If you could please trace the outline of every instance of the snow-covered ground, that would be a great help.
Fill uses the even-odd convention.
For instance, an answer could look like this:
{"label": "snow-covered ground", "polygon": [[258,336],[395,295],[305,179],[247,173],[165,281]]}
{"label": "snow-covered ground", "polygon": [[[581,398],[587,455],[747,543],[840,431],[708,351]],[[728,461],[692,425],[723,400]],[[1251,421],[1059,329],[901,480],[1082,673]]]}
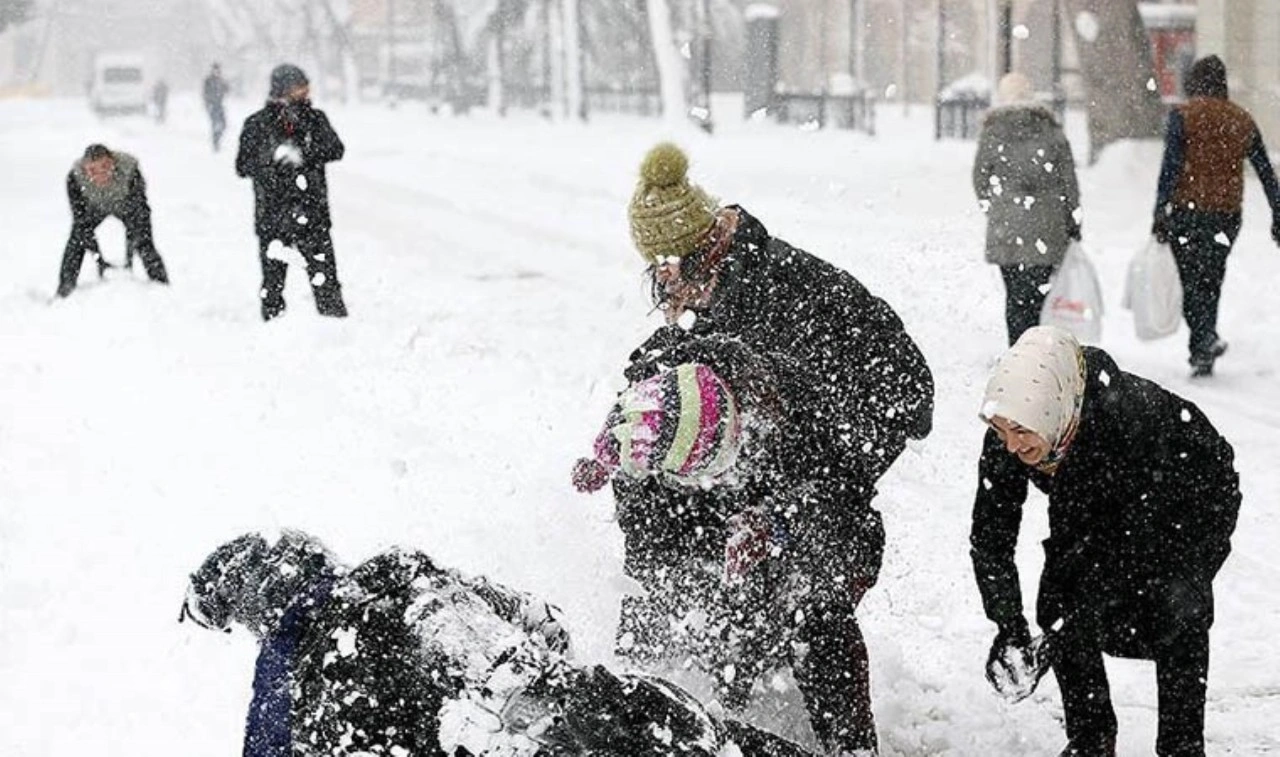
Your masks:
{"label": "snow-covered ground", "polygon": [[[0,258],[0,645],[0,755],[230,755],[239,750],[255,649],[248,634],[216,635],[176,621],[187,575],[215,545],[245,530],[291,526],[314,532],[353,562],[395,543],[426,549],[445,563],[544,595],[564,607],[583,657],[608,660],[621,593],[621,541],[607,496],[578,496],[567,484],[571,462],[586,450],[613,396],[627,351],[653,326],[624,215],[639,158],[662,135],[656,122],[602,119],[588,126],[432,116],[418,108],[329,107],[349,150],[330,173],[338,262],[353,317],[343,322],[320,320],[297,268],[290,277],[286,318],[260,324],[250,186],[233,175],[231,150],[212,155],[196,101],[178,98],[165,126],[137,118],[100,122],[74,101],[0,102]],[[712,193],[747,206],[775,233],[847,268],[897,308],[929,358],[939,385],[935,432],[905,454],[880,487],[889,543],[883,577],[860,611],[872,653],[876,707],[885,755],[1053,755],[1063,742],[1053,680],[1031,701],[1009,707],[991,692],[981,674],[992,629],[982,616],[966,550],[981,427],[975,415],[986,369],[1005,344],[999,272],[981,260],[982,222],[967,185],[973,143],[930,141],[931,115],[883,108],[878,137],[738,124],[712,137],[691,132],[676,135],[692,155],[694,176]],[[1212,383],[1186,379],[1184,333],[1155,345],[1138,343],[1119,301],[1125,266],[1148,230],[1159,146],[1124,145],[1082,174],[1086,236],[1109,298],[1103,343],[1122,364],[1196,400],[1235,445],[1246,495],[1232,556],[1219,579],[1207,730],[1213,755],[1280,753],[1280,673],[1274,643],[1280,632],[1280,469],[1280,312],[1274,304],[1280,257],[1269,238],[1265,201],[1251,180],[1244,228],[1226,280],[1221,329],[1232,345]],[[136,153],[149,182],[158,244],[174,283],[166,290],[121,274],[100,285],[86,266],[81,288],[69,300],[49,303],[69,220],[63,188],[64,173],[90,140]],[[1155,727],[1154,673],[1150,663],[1112,664],[1124,756],[1151,754]],[[1043,500],[1033,500],[1021,547],[1029,602],[1045,525]],[[118,259],[124,236],[113,221],[99,233],[108,255]]]}

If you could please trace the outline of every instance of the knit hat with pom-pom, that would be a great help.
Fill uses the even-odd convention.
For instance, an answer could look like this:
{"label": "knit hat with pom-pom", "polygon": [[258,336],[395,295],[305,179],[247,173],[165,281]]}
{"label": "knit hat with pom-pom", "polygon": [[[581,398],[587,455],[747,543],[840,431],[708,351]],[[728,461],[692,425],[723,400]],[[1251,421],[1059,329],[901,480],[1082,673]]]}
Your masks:
{"label": "knit hat with pom-pom", "polygon": [[591,492],[603,487],[616,471],[635,480],[658,475],[679,485],[697,486],[714,481],[734,466],[743,441],[742,424],[737,402],[725,381],[704,363],[684,363],[632,385],[622,393],[595,442],[593,457],[579,460],[573,471],[573,482],[580,491]]}
{"label": "knit hat with pom-pom", "polygon": [[683,257],[694,252],[702,238],[714,223],[717,203],[698,186],[689,182],[687,174],[689,164],[687,156],[673,143],[661,143],[650,150],[642,162],[639,181],[629,207],[629,217],[632,239],[641,255],[651,264],[666,256]]}

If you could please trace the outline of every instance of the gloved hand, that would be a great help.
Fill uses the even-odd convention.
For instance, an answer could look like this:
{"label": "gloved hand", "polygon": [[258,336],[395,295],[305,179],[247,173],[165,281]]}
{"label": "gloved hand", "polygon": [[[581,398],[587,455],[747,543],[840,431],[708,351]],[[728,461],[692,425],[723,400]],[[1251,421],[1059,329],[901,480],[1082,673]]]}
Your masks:
{"label": "gloved hand", "polygon": [[593,493],[604,487],[609,481],[611,477],[611,471],[604,465],[595,459],[583,457],[575,463],[572,473],[572,481],[577,491],[585,493]]}
{"label": "gloved hand", "polygon": [[296,167],[302,166],[303,160],[301,149],[292,141],[286,141],[277,146],[273,154],[273,161],[280,163],[284,163]]}
{"label": "gloved hand", "polygon": [[1271,232],[1273,239],[1277,245],[1280,245],[1280,218],[1273,221]]}
{"label": "gloved hand", "polygon": [[723,582],[727,585],[741,584],[753,568],[780,548],[776,539],[769,514],[761,508],[755,507],[743,510],[727,520],[728,535],[726,539]]}
{"label": "gloved hand", "polygon": [[1067,230],[1068,239],[1078,242],[1082,240],[1082,225],[1069,218]]}
{"label": "gloved hand", "polygon": [[1048,661],[1044,646],[1044,637],[1032,639],[1024,621],[1000,629],[992,643],[986,666],[986,678],[1000,695],[1012,702],[1021,701],[1032,694],[1048,667]]}

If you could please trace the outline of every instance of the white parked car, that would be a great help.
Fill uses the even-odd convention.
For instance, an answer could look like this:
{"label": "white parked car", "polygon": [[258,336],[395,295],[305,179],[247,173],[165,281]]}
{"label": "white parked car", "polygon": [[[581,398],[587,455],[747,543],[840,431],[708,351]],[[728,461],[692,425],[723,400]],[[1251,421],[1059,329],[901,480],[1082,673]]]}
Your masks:
{"label": "white parked car", "polygon": [[116,53],[99,55],[94,58],[93,74],[90,90],[91,107],[100,115],[139,113],[147,113],[150,97],[145,58],[137,54]]}

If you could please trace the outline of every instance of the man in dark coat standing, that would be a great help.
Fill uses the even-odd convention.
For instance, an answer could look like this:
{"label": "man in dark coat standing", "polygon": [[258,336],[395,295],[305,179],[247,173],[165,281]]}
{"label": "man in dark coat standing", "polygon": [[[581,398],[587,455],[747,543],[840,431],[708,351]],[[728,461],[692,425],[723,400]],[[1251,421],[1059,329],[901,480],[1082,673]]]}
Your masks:
{"label": "man in dark coat standing", "polygon": [[167,270],[154,245],[152,233],[151,211],[146,192],[146,186],[137,159],[127,153],[111,150],[99,143],[89,146],[67,175],[66,186],[73,222],[69,239],[64,250],[57,293],[59,297],[67,297],[75,288],[85,253],[89,253],[96,259],[100,277],[110,265],[103,259],[94,231],[108,217],[113,216],[121,219],[126,231],[126,265],[131,267],[134,254],[141,258],[149,278],[158,283],[168,284]]}
{"label": "man in dark coat standing", "polygon": [[1225,353],[1228,344],[1217,333],[1218,310],[1227,260],[1241,227],[1244,186],[1243,162],[1249,160],[1261,182],[1271,209],[1273,239],[1280,245],[1280,187],[1261,134],[1249,112],[1229,100],[1227,72],[1221,59],[1212,55],[1194,62],[1183,83],[1188,100],[1170,111],[1166,127],[1164,154],[1158,185],[1152,234],[1171,245],[1184,290],[1183,313],[1190,330],[1189,349],[1193,377],[1210,377],[1216,360]]}
{"label": "man in dark coat standing", "polygon": [[1158,687],[1158,756],[1203,757],[1206,686],[1213,607],[1212,582],[1227,557],[1241,499],[1232,448],[1194,404],[1142,378],[1123,372],[1104,350],[1080,346],[1069,333],[1049,326],[1028,330],[994,367],[980,415],[989,423],[981,455],[971,537],[973,566],[987,616],[998,626],[987,673],[996,683],[1000,665],[1034,657],[1014,557],[1029,482],[1048,495],[1050,533],[1036,607],[1036,622],[1046,633],[1046,656],[1061,689],[1068,741],[1063,757],[1114,757],[1117,727],[1104,668],[1103,654],[1155,661]]}
{"label": "man in dark coat standing", "polygon": [[281,257],[283,247],[292,247],[303,257],[319,314],[344,318],[347,313],[338,276],[332,239],[325,164],[342,159],[345,149],[323,112],[312,107],[309,98],[309,83],[302,69],[287,64],[276,67],[271,76],[270,97],[265,107],[245,120],[235,167],[239,176],[253,179],[255,198],[255,222],[263,280],[260,292],[262,318],[270,321],[285,310],[283,293],[288,265]]}
{"label": "man in dark coat standing", "polygon": [[[818,522],[809,532],[835,544],[844,542],[851,562],[864,558],[857,569],[826,571],[841,584],[812,594],[815,602],[806,608],[804,634],[819,662],[798,670],[815,731],[827,750],[874,750],[877,742],[870,711],[866,648],[853,613],[860,598],[875,580],[884,536],[879,515],[871,505],[876,483],[903,451],[908,439],[923,439],[932,428],[933,380],[923,356],[889,305],[871,294],[850,274],[773,236],[740,206],[720,206],[687,179],[688,158],[674,145],[663,144],[646,155],[629,212],[633,240],[649,267],[654,298],[669,322],[633,353],[627,376],[632,382],[654,374],[678,357],[680,343],[695,338],[732,339],[806,382],[778,382],[790,405],[803,409],[796,420],[820,450],[791,466],[793,483],[805,486]],[[668,566],[705,558],[681,551],[698,542],[686,519],[669,517],[673,513],[721,509],[715,502],[699,501],[718,495],[671,489],[653,477],[637,481],[620,478],[613,482],[619,523],[626,539],[628,573],[647,588],[654,603],[671,596],[677,606],[700,600],[668,580]],[[625,606],[621,634],[667,621],[651,612],[651,599],[637,598]],[[741,536],[723,527],[715,530],[727,543]],[[737,510],[762,503],[737,502]]]}

